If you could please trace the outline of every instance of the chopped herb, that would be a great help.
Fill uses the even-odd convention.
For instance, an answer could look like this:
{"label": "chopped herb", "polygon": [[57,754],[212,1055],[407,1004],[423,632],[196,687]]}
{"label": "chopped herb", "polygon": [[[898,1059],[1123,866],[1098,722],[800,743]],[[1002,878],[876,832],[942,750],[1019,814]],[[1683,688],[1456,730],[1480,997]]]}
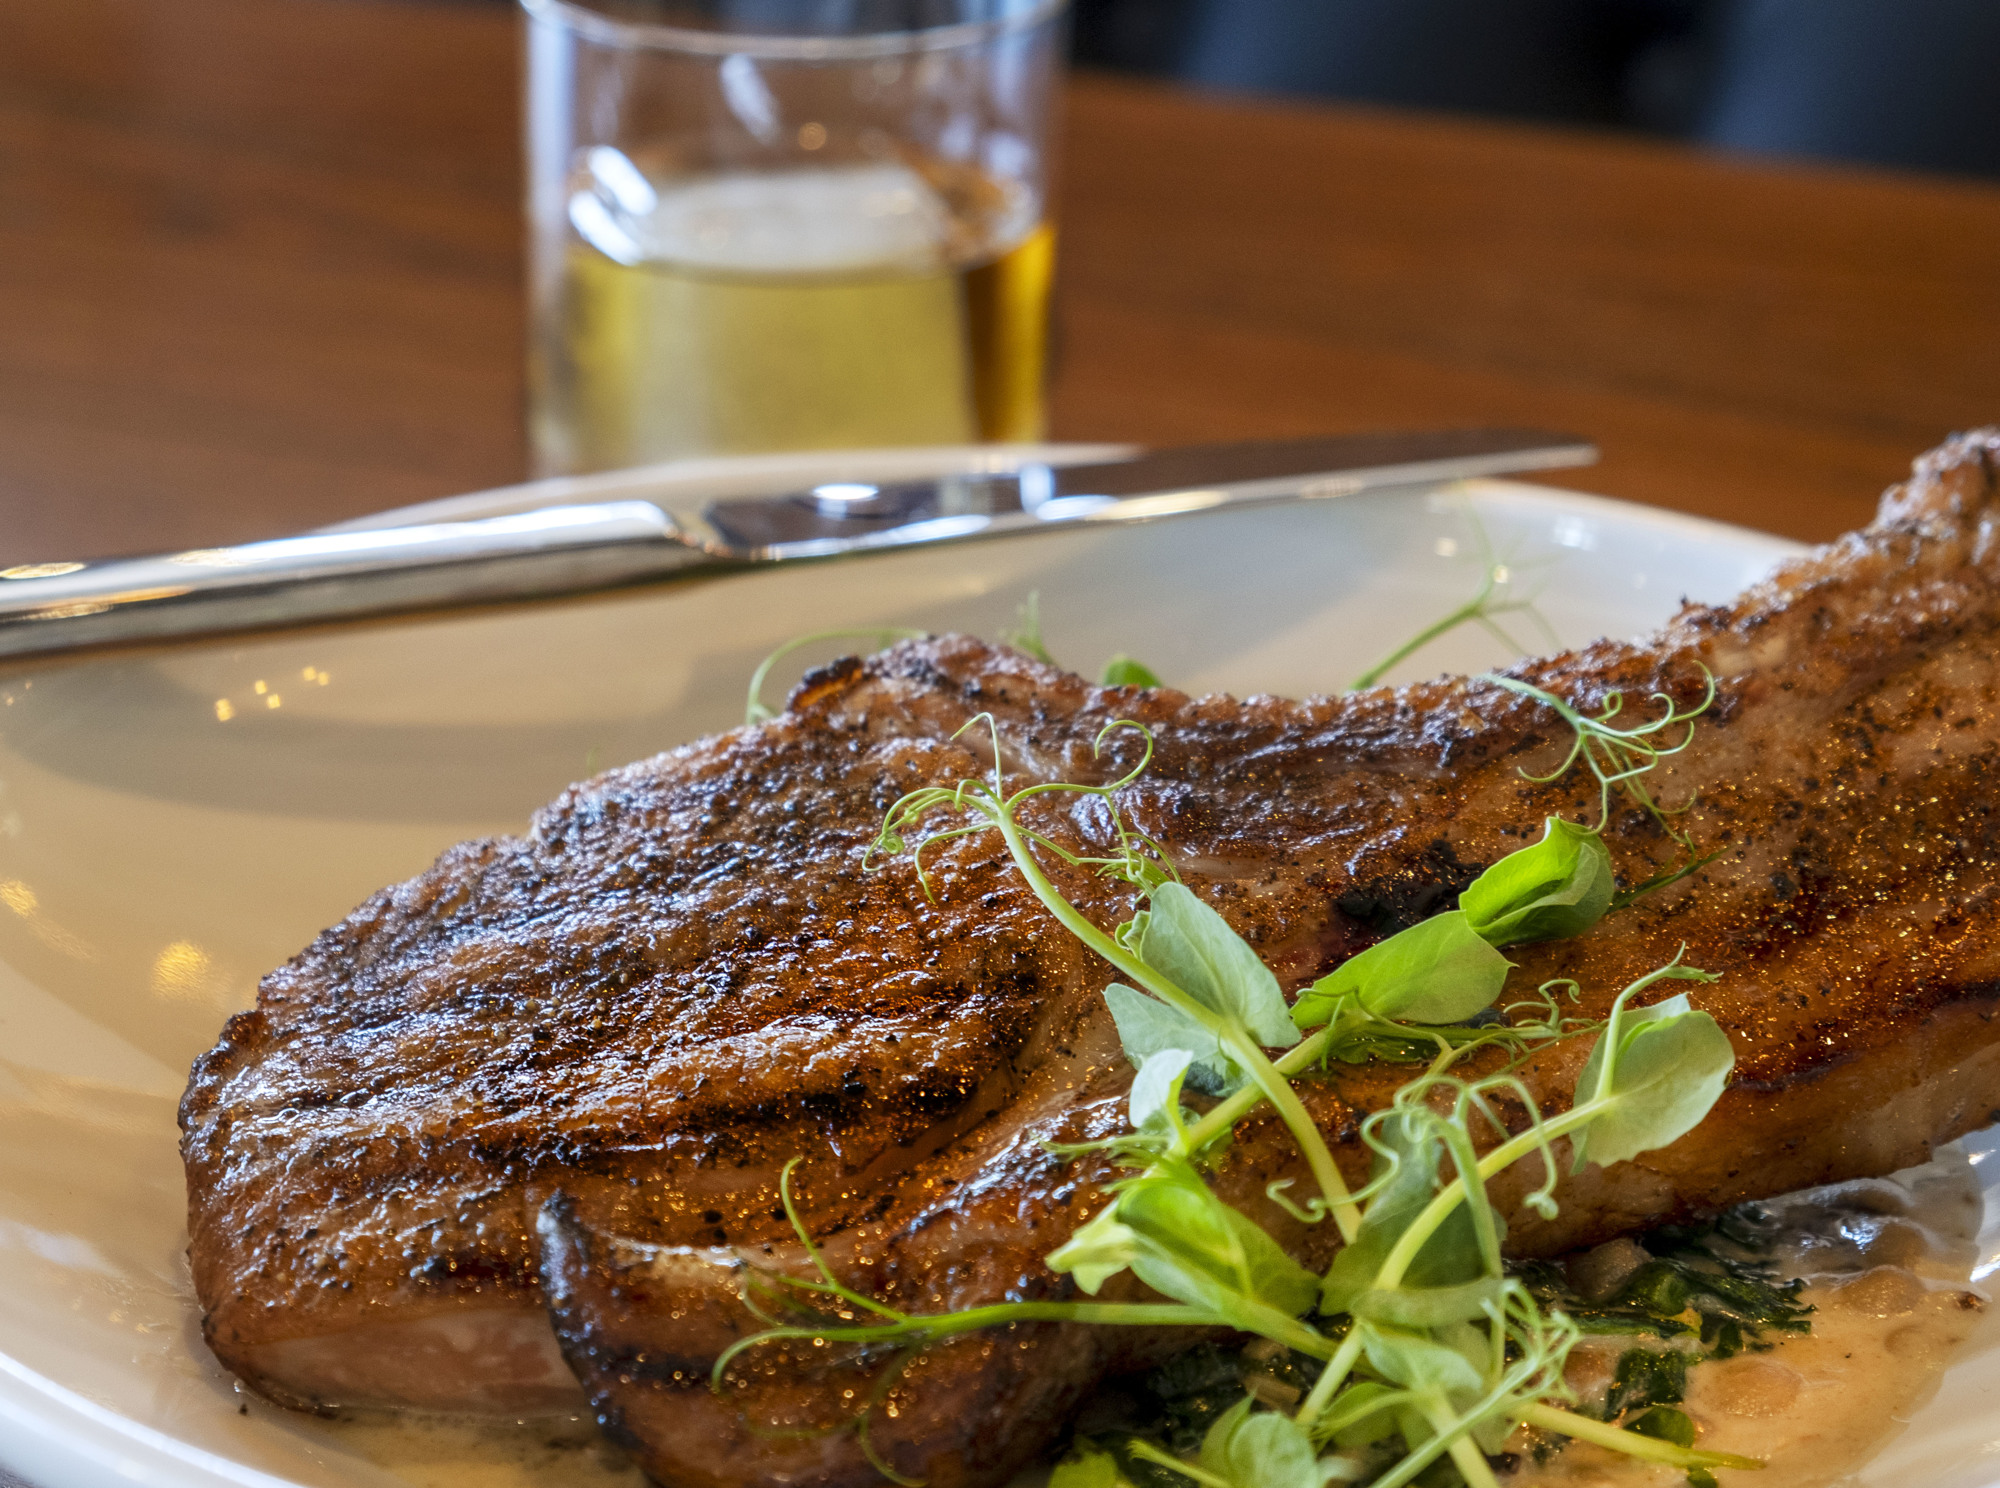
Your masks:
{"label": "chopped herb", "polygon": [[1685,1448],[1693,1446],[1695,1431],[1691,1419],[1683,1412],[1670,1406],[1660,1405],[1648,1409],[1632,1420],[1625,1423],[1624,1429]]}
{"label": "chopped herb", "polygon": [[1157,1422],[1141,1433],[1155,1438],[1176,1455],[1194,1451],[1213,1424],[1248,1394],[1244,1379],[1248,1364],[1243,1351],[1206,1343],[1176,1357],[1147,1377],[1143,1387],[1157,1407]]}
{"label": "chopped herb", "polygon": [[1656,1349],[1636,1348],[1627,1351],[1617,1362],[1613,1384],[1607,1396],[1605,1411],[1606,1419],[1615,1419],[1630,1410],[1679,1404],[1685,1397],[1688,1370],[1693,1359],[1689,1352],[1677,1349]]}
{"label": "chopped herb", "polygon": [[1745,1203],[1704,1225],[1662,1227],[1638,1238],[1651,1258],[1637,1268],[1612,1297],[1591,1302],[1574,1292],[1559,1266],[1537,1260],[1516,1265],[1514,1272],[1543,1305],[1562,1309],[1586,1334],[1650,1334],[1662,1339],[1687,1338],[1700,1344],[1700,1357],[1726,1358],[1743,1350],[1767,1347],[1766,1332],[1808,1332],[1811,1307],[1799,1301],[1804,1282],[1778,1280],[1769,1261],[1771,1222],[1763,1206]]}

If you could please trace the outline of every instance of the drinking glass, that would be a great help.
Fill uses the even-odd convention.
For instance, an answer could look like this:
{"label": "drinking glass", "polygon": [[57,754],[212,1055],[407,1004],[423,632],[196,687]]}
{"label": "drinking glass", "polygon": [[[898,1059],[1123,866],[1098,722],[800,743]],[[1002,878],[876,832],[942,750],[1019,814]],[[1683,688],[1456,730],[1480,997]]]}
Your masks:
{"label": "drinking glass", "polygon": [[1041,438],[1054,230],[1047,216],[1052,101],[1060,69],[1064,0],[522,0],[527,30],[526,123],[530,239],[530,435],[538,474],[575,473],[684,457],[762,451]]}

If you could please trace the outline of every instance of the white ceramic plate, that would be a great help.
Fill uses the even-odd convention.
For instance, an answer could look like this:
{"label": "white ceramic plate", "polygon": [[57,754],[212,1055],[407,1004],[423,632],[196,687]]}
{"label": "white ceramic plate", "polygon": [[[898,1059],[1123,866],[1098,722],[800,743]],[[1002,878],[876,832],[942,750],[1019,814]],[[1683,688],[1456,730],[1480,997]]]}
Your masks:
{"label": "white ceramic plate", "polygon": [[[1190,691],[1306,693],[1339,689],[1408,634],[1463,601],[1478,582],[1481,529],[1564,644],[1647,629],[1685,596],[1724,600],[1791,549],[1778,539],[1661,512],[1522,484],[1486,482],[1434,494],[1388,493],[1095,532],[1055,534],[713,579],[606,598],[19,667],[0,674],[0,1467],[50,1488],[385,1485],[392,1480],[323,1427],[243,1399],[201,1346],[184,1263],[183,1197],[173,1114],[189,1062],[253,996],[257,979],[380,885],[412,874],[461,837],[519,829],[528,813],[572,779],[736,723],[755,662],[791,636],[837,626],[902,625],[997,634],[1037,590],[1047,645],[1082,671],[1126,650]],[[1986,1332],[1924,1417],[1867,1481],[1967,1488],[1988,1482],[1981,1453],[2000,1450],[2000,1338]],[[1507,661],[1507,645],[1463,629],[1400,668],[1404,678]],[[796,458],[697,473],[739,492],[797,481]],[[455,504],[468,512],[524,499],[519,491]],[[877,474],[841,458],[808,474]],[[1528,616],[1508,619],[1526,645],[1543,644]],[[963,450],[929,458],[969,466],[991,456]]]}

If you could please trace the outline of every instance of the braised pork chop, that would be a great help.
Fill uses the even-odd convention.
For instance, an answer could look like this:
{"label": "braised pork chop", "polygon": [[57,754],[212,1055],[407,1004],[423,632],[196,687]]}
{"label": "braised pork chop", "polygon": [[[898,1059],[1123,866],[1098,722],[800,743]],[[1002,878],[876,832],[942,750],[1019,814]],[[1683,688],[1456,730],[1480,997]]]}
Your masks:
{"label": "braised pork chop", "polygon": [[[1143,722],[1157,752],[1120,804],[1294,988],[1388,932],[1445,906],[1482,866],[1536,836],[1546,813],[1597,818],[1588,777],[1530,783],[1568,751],[1569,732],[1544,705],[1472,680],[1297,702],[1093,686],[1016,653],[946,636],[811,675],[781,717],[600,776],[545,808],[526,837],[461,845],[420,878],[381,893],[279,970],[197,1066],[183,1108],[195,1279],[216,1353],[255,1387],[288,1402],[530,1410],[575,1390],[553,1337],[606,1423],[665,1484],[860,1484],[876,1477],[849,1422],[889,1361],[808,1348],[747,1354],[721,1396],[707,1387],[713,1359],[756,1323],[740,1296],[747,1267],[805,1274],[776,1190],[791,1158],[805,1220],[849,1282],[915,1311],[1069,1292],[1039,1261],[1093,1210],[1094,1160],[1060,1161],[1042,1145],[1118,1130],[1128,1074],[1099,994],[1109,975],[1027,893],[989,833],[936,851],[932,900],[906,861],[863,863],[884,811],[902,792],[992,767],[971,717],[989,714],[1009,781],[1113,779],[1136,759],[1135,735],[1090,747],[1108,719]],[[1692,704],[1709,669],[1719,689],[1694,746],[1655,777],[1712,864],[1569,943],[1512,950],[1518,988],[1574,976],[1587,1013],[1680,947],[1724,980],[1694,992],[1738,1047],[1736,1079],[1709,1120],[1671,1148],[1567,1182],[1556,1221],[1514,1215],[1513,1247],[1537,1254],[1758,1195],[1902,1166],[2000,1106],[1999,723],[1992,651],[2000,624],[2000,431],[1981,432],[1928,456],[1868,529],[1792,564],[1727,608],[1690,607],[1657,636],[1523,664],[1514,673],[1581,705],[1664,692]],[[1060,1430],[1067,1410],[1108,1370],[1145,1361],[1173,1339],[1052,1324],[967,1336],[914,1361],[869,1418],[875,1451],[940,1488],[1002,1482]],[[1301,1084],[1309,1106],[1359,1175],[1355,1125],[1408,1071],[1344,1067]],[[1282,1129],[1247,1120],[1217,1181],[1228,1197],[1282,1228],[1263,1189],[1294,1166]],[[1606,830],[1627,883],[1674,863],[1677,851],[1648,815],[1615,805]],[[1036,828],[1076,848],[1106,846],[1107,814],[1090,798],[1044,797]],[[1526,1071],[1539,1099],[1560,1108],[1586,1051],[1562,1045]],[[1131,912],[1122,887],[1068,874],[1062,888],[1104,925]],[[1287,1231],[1300,1256],[1321,1265],[1334,1239],[1325,1227]]]}

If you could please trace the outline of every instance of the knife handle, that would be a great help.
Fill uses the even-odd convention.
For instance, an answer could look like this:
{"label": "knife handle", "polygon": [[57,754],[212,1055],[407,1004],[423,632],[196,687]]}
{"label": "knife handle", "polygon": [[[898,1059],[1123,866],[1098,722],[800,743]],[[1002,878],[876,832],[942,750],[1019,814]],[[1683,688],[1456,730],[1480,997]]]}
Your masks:
{"label": "knife handle", "polygon": [[591,505],[564,506],[471,521],[314,534],[222,548],[86,563],[45,563],[0,570],[0,656],[323,620],[384,611],[509,600],[601,588],[724,561],[690,544],[677,526],[656,504],[632,500]]}

